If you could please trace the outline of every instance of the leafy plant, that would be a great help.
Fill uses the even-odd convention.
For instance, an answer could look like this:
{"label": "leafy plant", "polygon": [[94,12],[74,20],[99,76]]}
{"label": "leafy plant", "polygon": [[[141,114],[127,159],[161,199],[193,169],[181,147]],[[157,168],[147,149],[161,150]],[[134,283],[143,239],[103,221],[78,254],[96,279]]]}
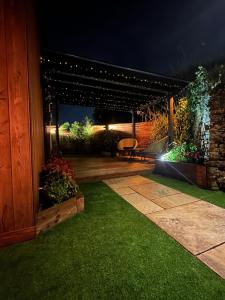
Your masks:
{"label": "leafy plant", "polygon": [[75,174],[73,169],[69,162],[64,159],[60,157],[53,157],[48,160],[43,168],[41,175],[41,183],[42,187],[41,191],[42,191],[41,205],[44,207],[49,206],[49,204],[60,203],[70,198],[75,196],[78,191],[78,187],[75,181]]}
{"label": "leafy plant", "polygon": [[81,138],[81,124],[78,122],[76,121],[72,123],[70,129],[70,135],[72,139],[77,140]]}
{"label": "leafy plant", "polygon": [[186,142],[190,139],[189,132],[190,134],[190,126],[188,108],[188,102],[187,98],[181,98],[178,103],[176,107],[174,118],[174,140],[176,143],[180,145]]}
{"label": "leafy plant", "polygon": [[43,189],[47,194],[50,200],[54,203],[60,203],[70,198],[75,196],[77,192],[77,188],[75,184],[68,177],[57,172],[51,172],[46,176],[45,181],[45,183],[43,187]]}
{"label": "leafy plant", "polygon": [[166,160],[173,162],[180,162],[178,161],[190,162],[201,163],[204,157],[203,153],[200,150],[199,152],[197,146],[191,143],[190,144],[182,143],[184,144],[174,146],[170,151],[163,156],[163,159]]}
{"label": "leafy plant", "polygon": [[66,122],[62,124],[59,126],[59,133],[61,134],[68,133],[70,129],[70,123],[68,122]]}
{"label": "leafy plant", "polygon": [[87,117],[85,119],[84,125],[83,123],[81,137],[85,142],[89,142],[91,137],[93,133],[93,125],[91,120]]}
{"label": "leafy plant", "polygon": [[172,162],[183,161],[185,160],[185,158],[184,154],[186,150],[186,146],[185,144],[181,144],[181,145],[176,146],[173,148],[167,153],[163,156],[164,160],[167,160]]}

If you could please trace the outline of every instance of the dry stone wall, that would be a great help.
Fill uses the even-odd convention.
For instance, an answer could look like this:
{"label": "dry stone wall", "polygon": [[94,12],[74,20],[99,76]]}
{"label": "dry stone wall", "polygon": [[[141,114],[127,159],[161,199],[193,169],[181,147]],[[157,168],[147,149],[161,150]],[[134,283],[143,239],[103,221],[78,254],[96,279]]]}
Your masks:
{"label": "dry stone wall", "polygon": [[207,164],[207,170],[208,184],[209,188],[214,189],[225,189],[225,86],[223,89],[219,89],[211,98],[210,105],[210,133],[209,140],[210,138],[209,151],[209,160]]}

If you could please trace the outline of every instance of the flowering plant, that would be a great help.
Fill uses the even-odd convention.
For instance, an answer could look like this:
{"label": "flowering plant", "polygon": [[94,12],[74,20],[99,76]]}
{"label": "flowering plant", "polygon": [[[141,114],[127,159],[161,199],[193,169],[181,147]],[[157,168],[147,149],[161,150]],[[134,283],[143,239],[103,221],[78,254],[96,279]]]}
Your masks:
{"label": "flowering plant", "polygon": [[190,152],[185,152],[184,155],[185,159],[186,157],[187,162],[199,163],[203,163],[204,161],[204,154],[200,151],[188,151]]}
{"label": "flowering plant", "polygon": [[43,168],[43,171],[48,173],[53,172],[55,172],[65,176],[71,179],[71,180],[75,180],[75,174],[74,170],[68,161],[60,157],[51,157],[46,163]]}
{"label": "flowering plant", "polygon": [[78,191],[78,186],[75,181],[75,173],[72,167],[68,161],[60,157],[55,156],[48,160],[44,166],[43,165],[43,170],[41,174],[41,184],[42,186],[41,190],[42,194],[41,201],[41,206],[47,207],[52,205],[55,203],[60,203],[76,195]]}

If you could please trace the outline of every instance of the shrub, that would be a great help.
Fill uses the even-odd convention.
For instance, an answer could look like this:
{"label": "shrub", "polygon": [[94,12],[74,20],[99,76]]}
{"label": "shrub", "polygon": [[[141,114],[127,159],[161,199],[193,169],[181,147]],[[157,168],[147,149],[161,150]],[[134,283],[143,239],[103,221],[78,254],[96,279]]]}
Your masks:
{"label": "shrub", "polygon": [[84,125],[83,123],[81,137],[85,142],[89,142],[93,133],[93,125],[91,120],[87,117],[85,119]]}
{"label": "shrub", "polygon": [[186,162],[199,163],[203,163],[204,159],[204,153],[198,150],[197,146],[193,144],[188,144],[184,143],[180,145],[177,145],[162,157],[164,158],[162,159],[167,160],[173,162],[177,162],[182,161]]}
{"label": "shrub", "polygon": [[59,133],[62,134],[69,132],[70,127],[70,123],[68,122],[66,122],[62,124],[59,126]]}
{"label": "shrub", "polygon": [[173,148],[167,153],[164,155],[164,159],[172,162],[181,161],[185,161],[185,157],[184,154],[186,151],[186,144],[180,144],[182,145],[178,145]]}
{"label": "shrub", "polygon": [[40,203],[42,207],[47,207],[52,205],[56,203],[60,203],[72,197],[76,196],[78,191],[78,187],[75,181],[75,175],[74,171],[69,162],[62,158],[58,157],[53,157],[48,160],[43,168],[41,175],[41,180],[42,190],[41,188],[42,193],[40,199]]}
{"label": "shrub", "polygon": [[78,122],[76,121],[72,123],[70,129],[70,134],[71,138],[75,140],[79,140],[81,137],[81,124]]}
{"label": "shrub", "polygon": [[46,193],[51,201],[54,203],[60,203],[70,198],[75,196],[77,192],[77,188],[75,183],[71,181],[68,177],[57,172],[51,172],[46,175],[45,180],[45,185],[44,183],[43,189]]}

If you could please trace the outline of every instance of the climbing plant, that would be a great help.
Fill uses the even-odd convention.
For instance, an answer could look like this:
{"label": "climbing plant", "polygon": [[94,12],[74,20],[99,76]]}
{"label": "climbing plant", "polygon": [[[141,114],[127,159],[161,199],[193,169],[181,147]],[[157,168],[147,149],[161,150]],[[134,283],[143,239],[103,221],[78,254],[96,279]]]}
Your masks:
{"label": "climbing plant", "polygon": [[209,127],[210,123],[209,110],[210,94],[215,87],[221,82],[222,70],[223,68],[216,72],[212,72],[213,76],[210,76],[205,68],[201,66],[199,66],[195,74],[195,80],[190,83],[187,88],[187,96],[188,102],[187,109],[189,116],[189,136],[191,136],[194,143],[200,147],[205,153],[206,159],[208,155],[209,141]]}
{"label": "climbing plant", "polygon": [[174,122],[174,140],[176,144],[180,145],[190,140],[189,135],[189,130],[190,126],[188,110],[188,102],[187,98],[181,98],[178,102],[175,109]]}

